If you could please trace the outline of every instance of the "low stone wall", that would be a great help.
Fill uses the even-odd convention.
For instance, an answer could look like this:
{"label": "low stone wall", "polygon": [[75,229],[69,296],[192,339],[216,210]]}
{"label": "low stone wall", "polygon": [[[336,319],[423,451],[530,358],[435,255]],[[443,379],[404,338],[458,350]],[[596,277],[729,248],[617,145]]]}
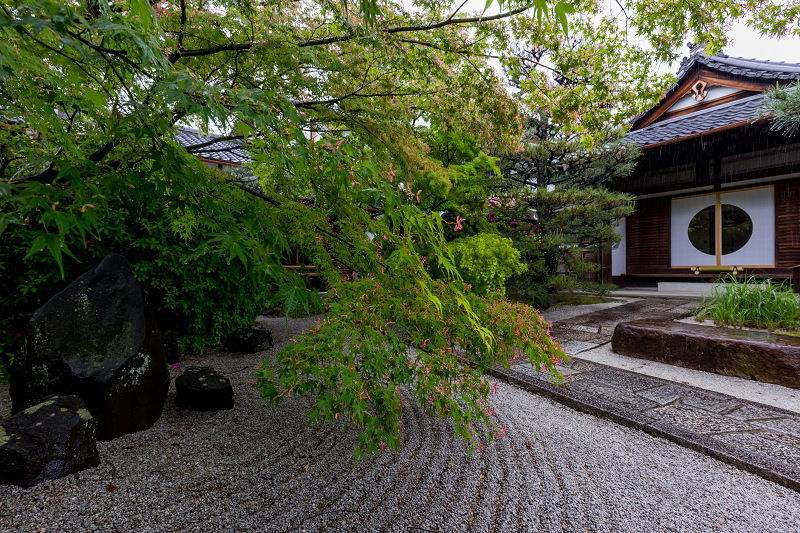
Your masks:
{"label": "low stone wall", "polygon": [[718,374],[745,378],[800,389],[800,339],[790,336],[752,331],[687,324],[665,320],[643,319],[617,324],[612,339],[612,350],[620,354]]}

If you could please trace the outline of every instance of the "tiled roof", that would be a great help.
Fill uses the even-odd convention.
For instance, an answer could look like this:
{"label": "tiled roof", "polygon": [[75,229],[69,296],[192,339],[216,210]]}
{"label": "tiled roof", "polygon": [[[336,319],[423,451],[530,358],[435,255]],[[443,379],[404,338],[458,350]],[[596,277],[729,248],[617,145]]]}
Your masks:
{"label": "tiled roof", "polygon": [[[230,164],[241,165],[249,161],[249,157],[246,150],[242,147],[239,141],[234,140],[232,141],[221,141],[210,144],[194,150],[190,150],[190,153],[200,158]],[[176,140],[184,146],[188,148],[210,142],[223,136],[217,134],[203,135],[199,134],[197,130],[187,128],[180,131],[176,136]]]}
{"label": "tiled roof", "polygon": [[759,78],[770,81],[775,80],[800,80],[800,64],[781,62],[774,62],[752,59],[730,57],[723,53],[707,56],[701,52],[684,59],[678,73],[678,85],[695,64],[700,64],[711,70],[715,71],[748,78]]}
{"label": "tiled roof", "polygon": [[755,119],[759,117],[758,109],[763,105],[763,94],[759,94],[685,115],[654,123],[642,129],[629,132],[625,138],[640,147],[676,140],[684,137],[688,137],[712,130]]}
{"label": "tiled roof", "polygon": [[710,71],[761,81],[768,84],[789,83],[800,79],[800,63],[775,62],[735,57],[730,57],[723,53],[707,56],[701,47],[695,47],[689,57],[684,57],[677,74],[677,82],[670,87],[662,97],[660,102],[631,120],[634,126],[652,113],[679,88],[694,69],[693,67],[700,65]]}

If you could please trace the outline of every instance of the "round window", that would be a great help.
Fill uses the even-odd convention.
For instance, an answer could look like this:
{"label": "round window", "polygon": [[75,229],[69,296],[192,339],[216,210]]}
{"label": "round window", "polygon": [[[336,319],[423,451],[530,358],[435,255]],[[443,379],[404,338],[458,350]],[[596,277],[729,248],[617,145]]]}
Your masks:
{"label": "round window", "polygon": [[753,228],[752,218],[742,209],[732,204],[722,204],[720,221],[716,220],[716,206],[710,206],[703,209],[694,216],[689,224],[688,231],[688,236],[691,243],[700,252],[710,255],[716,255],[716,237],[718,224],[720,226],[722,255],[726,255],[737,251],[744,247],[752,236]]}

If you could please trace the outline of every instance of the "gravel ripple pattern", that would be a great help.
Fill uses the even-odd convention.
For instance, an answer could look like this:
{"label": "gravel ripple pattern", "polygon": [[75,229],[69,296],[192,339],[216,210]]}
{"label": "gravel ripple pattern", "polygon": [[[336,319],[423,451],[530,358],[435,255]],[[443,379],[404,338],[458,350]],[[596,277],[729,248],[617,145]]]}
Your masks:
{"label": "gravel ripple pattern", "polygon": [[[249,381],[250,371],[263,356],[211,353],[184,364],[207,364],[229,375],[236,392],[236,407],[230,411],[202,413],[176,407],[172,388],[163,417],[151,429],[100,444],[101,466],[29,489],[0,486],[0,531],[72,532],[97,531],[171,532],[248,531],[280,532],[399,531],[458,532],[554,531],[797,532],[800,527],[800,494],[677,445],[574,411],[499,381],[492,401],[507,432],[505,437],[469,454],[464,443],[456,438],[450,424],[429,416],[408,396],[404,413],[404,445],[396,455],[387,453],[354,465],[355,432],[333,424],[307,426],[308,400],[296,399],[275,409],[260,405],[258,392]],[[258,323],[273,330],[277,352],[291,337],[314,323],[312,319],[290,320],[261,317]],[[8,412],[7,392],[2,392],[0,412]]]}

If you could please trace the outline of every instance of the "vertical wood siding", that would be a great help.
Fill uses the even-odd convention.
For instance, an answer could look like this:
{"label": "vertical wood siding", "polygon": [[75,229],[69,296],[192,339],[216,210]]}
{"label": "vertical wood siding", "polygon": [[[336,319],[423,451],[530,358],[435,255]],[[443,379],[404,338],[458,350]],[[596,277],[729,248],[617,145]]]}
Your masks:
{"label": "vertical wood siding", "polygon": [[657,198],[638,201],[635,213],[626,219],[627,261],[627,273],[645,273],[654,268],[670,268],[670,198]]}
{"label": "vertical wood siding", "polygon": [[778,182],[775,186],[775,217],[776,239],[776,266],[792,266],[800,264],[800,181],[796,180]]}

